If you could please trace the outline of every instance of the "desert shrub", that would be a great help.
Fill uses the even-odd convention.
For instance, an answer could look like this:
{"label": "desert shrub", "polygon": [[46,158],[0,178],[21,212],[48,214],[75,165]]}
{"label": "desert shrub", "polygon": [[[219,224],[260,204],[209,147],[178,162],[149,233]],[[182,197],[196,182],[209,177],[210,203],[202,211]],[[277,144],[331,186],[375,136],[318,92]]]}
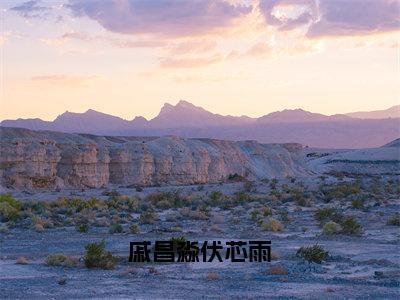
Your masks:
{"label": "desert shrub", "polygon": [[303,207],[307,207],[311,206],[312,202],[310,198],[305,195],[303,191],[299,190],[295,190],[291,192],[293,193],[292,194],[294,201],[295,199],[296,204]]}
{"label": "desert shrub", "polygon": [[186,239],[186,238],[182,236],[177,236],[179,237],[171,237],[170,240],[173,244],[174,249],[176,249],[180,246],[185,245],[187,240]]}
{"label": "desert shrub", "polygon": [[180,214],[183,218],[195,220],[207,220],[210,218],[211,214],[209,211],[203,209],[202,211],[201,207],[199,210],[191,210],[188,208],[184,208],[180,210]]}
{"label": "desert shrub", "polygon": [[234,193],[234,198],[233,198],[235,203],[237,204],[241,204],[246,202],[250,200],[250,195],[248,193],[244,192],[238,192]]}
{"label": "desert shrub", "polygon": [[14,197],[10,194],[1,194],[0,197],[0,203],[6,203],[10,206],[18,211],[19,210],[22,208],[22,203],[19,201],[13,198]]}
{"label": "desert shrub", "polygon": [[184,206],[184,205],[187,201],[188,200],[183,197],[177,191],[175,192],[157,192],[149,194],[146,198],[146,200],[156,207],[161,209],[178,208]]}
{"label": "desert shrub", "polygon": [[212,205],[216,205],[220,204],[223,199],[224,196],[222,192],[218,191],[214,191],[212,192],[211,192],[210,196],[210,200]]}
{"label": "desert shrub", "polygon": [[131,224],[129,227],[130,231],[132,234],[136,234],[140,233],[140,228],[138,224]]}
{"label": "desert shrub", "polygon": [[263,222],[261,226],[264,231],[272,231],[274,232],[281,231],[283,230],[283,226],[280,221],[279,221],[275,219],[270,219],[269,221]]}
{"label": "desert shrub", "polygon": [[278,266],[273,266],[268,270],[268,274],[273,275],[286,275],[288,274],[288,270],[285,267],[277,265]]}
{"label": "desert shrub", "polygon": [[98,243],[95,242],[87,244],[85,247],[86,251],[84,258],[85,266],[88,268],[90,268],[113,269],[117,263],[117,259],[113,256],[111,251],[105,251],[105,240]]}
{"label": "desert shrub", "polygon": [[322,190],[328,202],[329,201],[333,199],[339,199],[344,198],[351,195],[355,195],[360,193],[361,189],[360,183],[357,181],[353,183],[342,183],[332,187],[333,186],[322,186]]}
{"label": "desert shrub", "polygon": [[0,218],[2,222],[15,221],[19,218],[19,211],[6,202],[0,202]]}
{"label": "desert shrub", "polygon": [[55,253],[57,254],[52,254],[48,255],[45,262],[47,265],[54,266],[73,267],[77,265],[78,264],[78,260],[74,258],[68,256],[62,253]]}
{"label": "desert shrub", "polygon": [[343,218],[343,214],[335,208],[319,208],[315,210],[314,215],[315,219],[320,222],[321,225],[323,225],[327,222],[332,221],[339,223],[341,222]]}
{"label": "desert shrub", "polygon": [[387,220],[387,225],[398,226],[400,226],[400,213],[396,213]]}
{"label": "desert shrub", "polygon": [[13,198],[11,194],[1,194],[0,197],[0,220],[3,222],[13,221],[11,222],[17,221],[20,217],[20,211],[22,207],[22,203],[19,201]]}
{"label": "desert shrub", "polygon": [[203,205],[199,207],[199,211],[201,212],[208,217],[211,217],[212,213],[211,209],[210,207],[206,205]]}
{"label": "desert shrub", "polygon": [[25,265],[28,264],[28,261],[26,257],[22,256],[21,256],[17,258],[16,263],[17,264]]}
{"label": "desert shrub", "polygon": [[123,232],[123,228],[121,224],[115,223],[117,224],[112,224],[109,229],[109,232],[110,234],[121,233]]}
{"label": "desert shrub", "polygon": [[80,232],[85,233],[89,231],[89,225],[85,223],[81,223],[83,224],[79,224],[76,228],[78,232]]}
{"label": "desert shrub", "polygon": [[270,207],[266,206],[262,208],[262,212],[263,216],[268,217],[266,216],[271,216],[273,213],[272,209]]}
{"label": "desert shrub", "polygon": [[295,255],[309,262],[314,262],[320,264],[329,257],[329,252],[324,250],[323,247],[318,244],[314,244],[316,245],[304,247],[306,246],[304,246],[300,247]]}
{"label": "desert shrub", "polygon": [[351,204],[353,208],[360,209],[364,208],[364,203],[362,199],[356,198],[352,200]]}
{"label": "desert shrub", "polygon": [[323,227],[322,232],[324,235],[330,235],[337,234],[341,232],[342,228],[339,224],[333,221],[330,221],[326,223],[325,224]]}
{"label": "desert shrub", "polygon": [[156,214],[151,210],[147,210],[147,211],[142,212],[139,218],[139,219],[142,224],[153,224],[155,222],[156,218]]}
{"label": "desert shrub", "polygon": [[350,216],[347,217],[346,216],[340,224],[342,227],[342,233],[350,235],[360,235],[363,233],[363,229],[361,224],[359,224],[355,218]]}

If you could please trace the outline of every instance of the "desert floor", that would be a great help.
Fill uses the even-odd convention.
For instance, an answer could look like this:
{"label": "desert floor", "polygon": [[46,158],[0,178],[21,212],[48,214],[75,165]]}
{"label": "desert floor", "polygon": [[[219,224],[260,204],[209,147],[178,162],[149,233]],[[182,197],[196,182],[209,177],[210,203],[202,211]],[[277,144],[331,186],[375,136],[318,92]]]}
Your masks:
{"label": "desert floor", "polygon": [[[7,191],[26,205],[35,200],[45,204],[39,209],[34,205],[20,209],[18,220],[2,220],[1,235],[0,285],[2,299],[17,298],[122,298],[242,298],[360,299],[377,298],[394,299],[400,297],[400,230],[394,221],[400,208],[398,178],[388,177],[377,180],[373,178],[329,178],[310,177],[302,179],[287,179],[275,181],[243,182],[177,187],[156,187],[140,189],[117,187],[110,189],[71,190],[34,192],[28,191]],[[129,241],[164,240],[182,236],[191,241],[272,240],[272,261],[235,263],[229,261],[205,263],[128,263]],[[85,245],[103,240],[119,261],[114,269],[87,269],[84,263]],[[362,227],[361,232],[324,232],[324,222],[315,217],[316,209],[336,208],[342,217],[352,216]],[[111,208],[99,203],[95,207],[73,208],[64,202],[51,206],[52,201],[58,198],[88,200],[93,197],[108,202],[136,204],[127,209],[122,205]],[[330,255],[321,263],[309,262],[295,255],[299,247],[320,244]],[[75,265],[50,266],[46,262],[46,256],[60,252],[75,260]],[[122,233],[109,233],[113,224],[122,224]],[[84,222],[90,226],[88,232],[80,232],[75,228]],[[140,233],[131,233],[130,224],[138,224]],[[147,220],[142,216],[145,211],[152,211],[152,220]],[[279,222],[280,226],[271,228],[271,219]],[[349,189],[358,183],[359,189]],[[178,196],[180,203],[174,202]]]}

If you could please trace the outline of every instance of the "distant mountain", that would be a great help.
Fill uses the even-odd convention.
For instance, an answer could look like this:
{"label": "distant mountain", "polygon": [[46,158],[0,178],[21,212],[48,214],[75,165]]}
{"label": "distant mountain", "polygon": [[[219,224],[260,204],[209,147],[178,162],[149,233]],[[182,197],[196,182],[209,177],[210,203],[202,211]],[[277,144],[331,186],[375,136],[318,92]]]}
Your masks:
{"label": "distant mountain", "polygon": [[329,116],[317,113],[310,112],[300,109],[289,110],[285,110],[271,113],[267,115],[258,118],[257,122],[262,123],[277,123],[275,122],[284,123],[293,123],[314,122],[328,121],[345,120],[350,120],[351,118],[345,115],[335,115]]}
{"label": "distant mountain", "polygon": [[[181,101],[177,104],[173,105],[166,103],[155,118],[148,120],[140,116],[130,120],[95,111],[90,109],[83,113],[66,112],[60,115],[53,121],[45,121],[38,119],[27,119],[5,120],[0,123],[2,127],[20,127],[35,130],[48,130],[72,133],[83,133],[103,135],[148,136],[177,135],[182,137],[227,139],[232,140],[247,140],[251,139],[266,143],[273,143],[296,142],[315,147],[336,148],[354,148],[377,147],[400,137],[400,118],[388,118],[378,119],[374,118],[364,119],[351,117],[352,114],[330,116],[306,111],[301,109],[285,110],[268,114],[258,118],[227,116],[212,113],[202,108],[185,101]],[[367,116],[387,115],[380,111],[363,113]]]}
{"label": "distant mountain", "polygon": [[186,101],[182,100],[175,106],[167,103],[163,106],[159,114],[154,119],[150,120],[151,126],[153,128],[180,128],[184,127],[193,128],[197,128],[221,126],[238,125],[254,122],[256,120],[249,117],[243,116],[244,117],[225,116],[214,114],[200,107],[194,105]]}
{"label": "distant mountain", "polygon": [[400,118],[400,105],[397,105],[384,110],[371,111],[367,112],[359,112],[347,113],[346,115],[353,118],[370,119],[374,119],[395,118]]}

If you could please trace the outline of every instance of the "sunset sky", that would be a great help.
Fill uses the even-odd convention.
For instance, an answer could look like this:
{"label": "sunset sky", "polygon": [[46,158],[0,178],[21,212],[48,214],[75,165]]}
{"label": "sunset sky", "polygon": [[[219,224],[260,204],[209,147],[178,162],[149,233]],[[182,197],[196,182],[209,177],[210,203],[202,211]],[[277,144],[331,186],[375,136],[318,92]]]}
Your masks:
{"label": "sunset sky", "polygon": [[45,120],[52,120],[64,111],[83,112],[90,108],[129,119],[141,114],[148,119],[154,117],[165,102],[174,104],[183,99],[216,113],[257,117],[276,110],[298,108],[328,114],[365,110],[384,109],[400,103],[399,40],[400,12],[398,0],[273,0],[269,1],[221,0],[115,0],[15,1],[1,0],[1,33],[0,38],[1,60],[1,90],[0,119],[40,117]]}

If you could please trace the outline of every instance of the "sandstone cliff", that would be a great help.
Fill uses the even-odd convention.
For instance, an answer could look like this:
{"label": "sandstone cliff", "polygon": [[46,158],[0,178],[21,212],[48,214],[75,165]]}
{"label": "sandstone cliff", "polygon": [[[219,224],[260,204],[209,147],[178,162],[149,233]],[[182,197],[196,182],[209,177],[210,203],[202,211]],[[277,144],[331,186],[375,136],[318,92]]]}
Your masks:
{"label": "sandstone cliff", "polygon": [[303,175],[307,174],[303,159],[302,146],[298,144],[260,144],[254,141],[235,142],[209,139],[190,139],[173,136],[161,137],[121,137],[99,136],[84,134],[71,134],[47,131],[35,131],[19,128],[0,128],[1,139],[0,150],[0,171],[2,186],[20,188],[89,187],[100,187],[114,184],[147,186],[154,185],[207,183],[225,181],[229,176],[235,173],[249,179],[256,179]]}

